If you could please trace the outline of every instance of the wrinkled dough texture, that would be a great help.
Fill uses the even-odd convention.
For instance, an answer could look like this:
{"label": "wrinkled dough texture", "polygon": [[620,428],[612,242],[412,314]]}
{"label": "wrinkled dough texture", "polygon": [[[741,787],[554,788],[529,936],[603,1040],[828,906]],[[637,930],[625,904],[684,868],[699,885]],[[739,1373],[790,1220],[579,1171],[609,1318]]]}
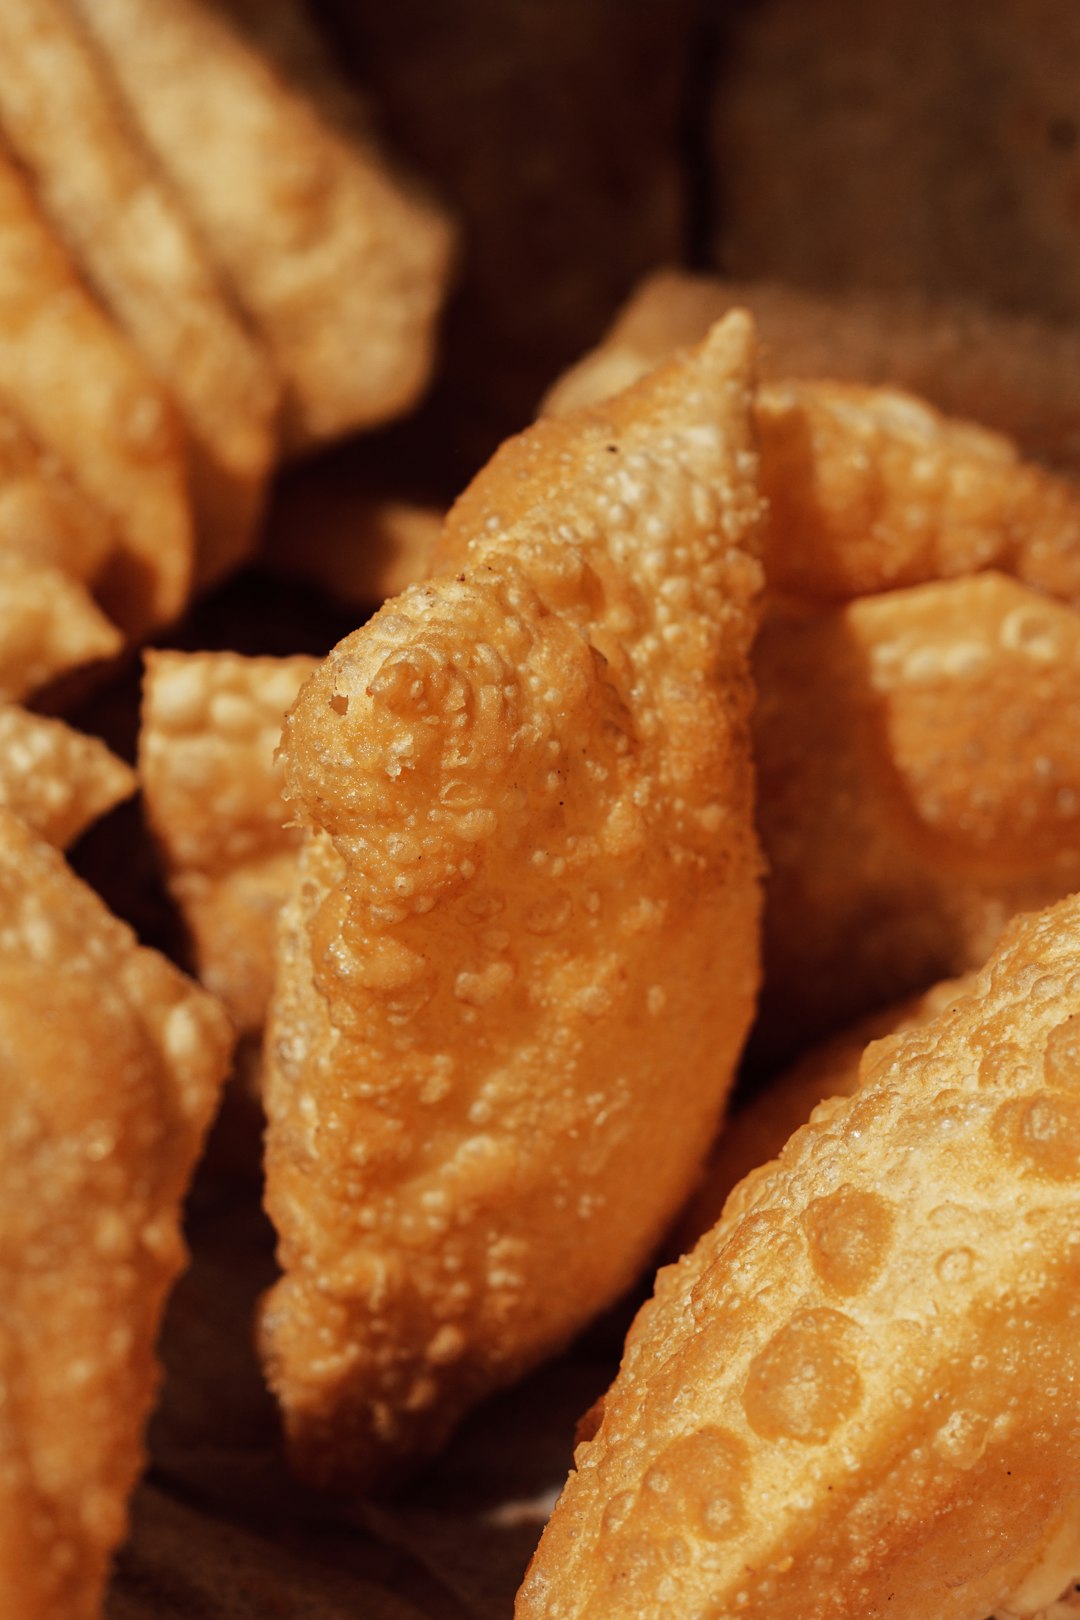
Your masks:
{"label": "wrinkled dough texture", "polygon": [[139,948],[131,932],[6,810],[0,810],[0,1293],[4,1302],[0,1333],[0,1612],[26,1620],[97,1620],[109,1557],[125,1532],[128,1496],[142,1459],[142,1427],[157,1380],[153,1345],[167,1288],[181,1265],[180,1204],[228,1063],[232,1032],[221,1009],[156,953]]}
{"label": "wrinkled dough texture", "polygon": [[191,933],[200,981],[225,1002],[241,1033],[256,1034],[262,1031],[273,982],[276,921],[293,885],[299,835],[281,797],[282,771],[276,756],[285,712],[317,661],[303,656],[281,659],[224,653],[147,653],[139,749],[139,772],[149,824],[163,859],[169,888]]}
{"label": "wrinkled dough texture", "polygon": [[0,704],[0,805],[18,816],[35,834],[56,847],[67,848],[89,824],[135,791],[135,774],[97,738],[77,732],[60,721],[39,716],[14,705]]}
{"label": "wrinkled dough texture", "polygon": [[[268,1048],[268,1200],[286,1273],[263,1313],[263,1344],[298,1462],[310,1476],[368,1481],[391,1459],[434,1447],[471,1400],[537,1361],[626,1285],[687,1188],[729,1083],[755,989],[759,864],[751,824],[747,657],[761,572],[753,554],[758,505],[748,418],[749,326],[739,317],[720,327],[702,353],[630,395],[613,413],[561,425],[532,451],[528,436],[483,476],[489,515],[458,574],[412,588],[341,645],[303,690],[285,726],[286,793],[306,832],[298,894],[287,913]],[[554,457],[563,482],[542,476]]]}
{"label": "wrinkled dough texture", "polygon": [[[824,380],[786,378],[762,383],[754,408],[761,445],[761,479],[769,510],[764,530],[764,559],[769,589],[813,602],[836,601],[995,567],[1068,602],[1080,601],[1080,500],[1072,483],[1022,458],[1010,440],[973,422],[951,418],[914,395],[895,388]],[[650,358],[646,349],[635,363],[615,343],[581,366],[567,398],[599,400],[613,383],[640,375],[668,351],[664,345]],[[548,403],[549,410],[562,410],[558,391]],[[822,371],[831,376],[828,358],[822,355]],[[979,415],[979,399],[972,398],[969,409]]]}
{"label": "wrinkled dough texture", "polygon": [[660,1273],[654,1298],[637,1317],[596,1438],[584,1446],[518,1598],[518,1620],[611,1616],[753,1615],[975,1620],[1017,1601],[1024,1613],[1051,1603],[1072,1572],[1053,1557],[1034,1575],[1044,1552],[1075,1551],[1077,1432],[1080,1139],[1080,899],[1015,922],[974,986],[930,1024],[870,1046],[854,1098],[825,1106],[788,1144],[777,1163],[736,1188],[718,1225],[679,1264]]}
{"label": "wrinkled dough texture", "polygon": [[277,0],[274,9],[318,71],[306,74],[304,95],[245,36],[241,6],[177,0],[72,0],[80,17],[106,55],[142,137],[170,181],[218,268],[271,354],[285,387],[283,430],[288,448],[296,449],[386,420],[414,404],[433,367],[435,323],[449,279],[454,233],[442,211],[393,173],[368,133],[365,116],[331,68],[297,0]]}
{"label": "wrinkled dough texture", "polygon": [[647,277],[632,294],[600,344],[553,385],[541,409],[558,415],[624,388],[683,347],[699,342],[712,324],[733,306],[750,309],[759,332],[761,375],[766,382],[827,378],[905,390],[927,399],[941,412],[982,423],[1015,441],[1026,458],[1074,476],[1080,466],[1080,440],[1075,407],[1075,377],[1080,366],[1080,334],[1057,323],[956,300],[935,300],[915,293],[884,295],[851,291],[833,297],[770,281],[735,283],[663,269]]}
{"label": "wrinkled dough texture", "polygon": [[862,1013],[947,975],[981,966],[1010,915],[1051,903],[1080,887],[1080,748],[1080,615],[994,572],[867,598],[802,623],[778,617],[765,628],[754,655],[760,697],[754,723],[759,782],[758,825],[770,866],[765,927],[765,984],[759,1036],[763,1047],[788,1051]]}

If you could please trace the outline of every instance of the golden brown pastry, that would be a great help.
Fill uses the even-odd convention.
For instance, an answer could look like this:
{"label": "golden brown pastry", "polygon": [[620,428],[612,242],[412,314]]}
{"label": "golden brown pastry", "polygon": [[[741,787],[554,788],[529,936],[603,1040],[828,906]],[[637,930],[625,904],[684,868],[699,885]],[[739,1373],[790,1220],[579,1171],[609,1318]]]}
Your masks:
{"label": "golden brown pastry", "polygon": [[55,453],[78,489],[99,506],[115,526],[115,546],[98,581],[101,600],[112,618],[128,633],[138,635],[173,618],[186,601],[191,577],[193,544],[182,433],[169,402],[137,352],[98,307],[80,281],[76,268],[49,228],[11,154],[0,143],[0,400],[13,410],[39,444]]}
{"label": "golden brown pastry", "polygon": [[991,1613],[1033,1614],[1053,1602],[1080,1570],[1080,1438],[1071,1394],[1080,1376],[1077,1222],[1080,1211],[1080,898],[1015,922],[975,984],[929,1024],[870,1046],[855,1097],[826,1107],[789,1141],[778,1162],[740,1185],[717,1226],[680,1263],[660,1273],[654,1298],[638,1315],[594,1440],[583,1445],[517,1601],[518,1620],[660,1620],[739,1616],[976,1620]]}
{"label": "golden brown pastry", "polygon": [[78,732],[60,721],[33,714],[14,705],[0,704],[0,805],[20,818],[39,838],[61,849],[73,843],[89,824],[136,791],[135,773],[97,738]]}
{"label": "golden brown pastry", "polygon": [[600,344],[551,388],[543,407],[552,414],[588,403],[629,384],[680,348],[700,341],[711,324],[732,307],[750,308],[759,331],[761,376],[768,382],[826,378],[899,389],[922,397],[947,415],[982,423],[1014,440],[1024,456],[1060,472],[1080,472],[1080,437],[1074,380],[1080,365],[1080,335],[1072,328],[963,301],[929,299],[915,291],[878,296],[862,290],[830,295],[771,281],[735,282],[661,269],[645,279],[624,306]]}
{"label": "golden brown pastry", "polygon": [[146,950],[71,873],[57,853],[39,841],[8,811],[0,810],[0,1322],[0,1613],[18,1620],[98,1620],[110,1556],[125,1533],[128,1498],[142,1459],[142,1430],[157,1380],[153,1346],[166,1293],[185,1256],[179,1228],[180,1203],[215,1104],[231,1046],[229,1022],[219,1007],[156,953]]}
{"label": "golden brown pastry", "polygon": [[[996,568],[1065,600],[1080,602],[1080,494],[1071,482],[1022,459],[1011,441],[972,422],[947,417],[920,399],[899,389],[797,376],[774,378],[785,354],[773,355],[773,375],[761,385],[754,408],[761,446],[762,489],[769,504],[762,545],[769,589],[813,602],[841,601],[882,590]],[[558,385],[545,407],[553,415],[579,401],[600,399],[620,376],[630,381],[678,346],[671,338],[701,321],[705,308],[727,296],[720,285],[657,281],[647,287],[598,350]],[[821,377],[833,376],[833,356],[820,352]],[[983,421],[981,400],[972,398],[969,409]]]}
{"label": "golden brown pastry", "polygon": [[198,574],[203,581],[235,565],[253,546],[264,486],[276,449],[276,418],[279,388],[268,356],[240,322],[179,204],[145,150],[111,80],[107,64],[94,47],[69,0],[8,0],[0,10],[0,127],[31,176],[38,200],[87,281],[177,401],[188,431],[192,497],[197,528]]}
{"label": "golden brown pastry", "polygon": [[[138,128],[245,313],[268,347],[285,386],[283,430],[293,450],[387,419],[413,405],[428,378],[433,358],[433,330],[448,278],[453,235],[443,215],[390,172],[351,97],[326,60],[297,0],[270,0],[255,8],[237,0],[69,0],[107,58]],[[298,88],[246,33],[249,11],[257,34],[274,31],[268,16],[280,12],[293,55],[300,40],[304,55]]]}
{"label": "golden brown pastry", "polygon": [[759,699],[753,728],[759,777],[758,826],[769,865],[765,927],[765,980],[757,1035],[760,1051],[783,1057],[864,1012],[984,961],[1005,921],[1017,911],[1047,904],[1080,887],[1080,614],[995,573],[869,597],[810,620],[776,615],[767,622],[754,653]]}
{"label": "golden brown pastry", "polygon": [[724,1122],[693,1198],[684,1210],[666,1246],[671,1255],[687,1251],[717,1223],[731,1190],[743,1179],[778,1156],[790,1136],[808,1121],[815,1108],[830,1099],[851,1096],[858,1086],[861,1061],[870,1043],[929,1023],[971,988],[974,974],[943,982],[918,996],[868,1016],[809,1051],[788,1070],[771,1079],[733,1111]]}
{"label": "golden brown pastry", "polygon": [[697,352],[602,409],[530,430],[494,460],[473,489],[470,505],[488,516],[471,547],[460,523],[447,537],[446,573],[406,592],[340,645],[304,688],[284,727],[286,798],[304,830],[298,893],[286,912],[268,1046],[267,1198],[286,1275],[265,1301],[263,1349],[297,1466],[316,1481],[363,1483],[437,1446],[467,1406],[548,1354],[629,1283],[691,1182],[731,1079],[757,985],[758,857],[752,832],[748,654],[761,575],[755,553],[759,502],[750,425],[753,338],[745,316],[732,315]]}
{"label": "golden brown pastry", "polygon": [[124,641],[118,629],[104,615],[81,583],[56,567],[36,563],[19,554],[0,550],[0,702],[18,701],[68,671],[118,653]]}
{"label": "golden brown pastry", "polygon": [[74,579],[91,584],[98,579],[114,545],[113,528],[103,511],[74,488],[57,457],[35,443],[18,417],[0,399],[0,552],[14,552],[36,563],[54,566]]}
{"label": "golden brown pastry", "polygon": [[286,824],[290,815],[281,795],[282,771],[276,755],[285,713],[317,661],[311,658],[248,658],[229,653],[149,652],[146,657],[138,772],[148,821],[164,861],[167,883],[190,932],[199,979],[226,1005],[242,1035],[261,1033],[273,982],[274,943],[279,912],[294,884],[299,830]]}

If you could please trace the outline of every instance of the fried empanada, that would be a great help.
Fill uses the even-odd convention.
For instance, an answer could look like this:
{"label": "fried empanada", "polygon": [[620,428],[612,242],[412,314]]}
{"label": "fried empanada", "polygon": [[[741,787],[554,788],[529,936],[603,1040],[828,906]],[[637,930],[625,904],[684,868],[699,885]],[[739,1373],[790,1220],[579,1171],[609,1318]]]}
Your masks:
{"label": "fried empanada", "polygon": [[6,810],[0,810],[0,1346],[0,1613],[24,1620],[98,1620],[109,1558],[125,1533],[128,1496],[142,1460],[142,1430],[156,1383],[153,1347],[165,1295],[185,1256],[179,1228],[180,1204],[227,1066],[231,1034],[225,1013],[163,958],[143,948],[51,850]]}
{"label": "fried empanada", "polygon": [[279,912],[294,884],[299,830],[286,826],[289,813],[281,796],[282,771],[275,757],[285,712],[317,662],[311,658],[247,658],[228,653],[147,653],[139,750],[139,773],[149,825],[164,859],[167,883],[190,931],[199,979],[226,1004],[242,1035],[261,1033],[272,986],[275,933]]}
{"label": "fried empanada", "polygon": [[0,402],[0,552],[13,552],[34,563],[51,565],[75,580],[92,585],[100,575],[114,543],[113,527],[99,507],[73,487],[56,456],[37,446],[18,417]]}
{"label": "fried empanada", "polygon": [[628,1285],[692,1181],[729,1085],[757,986],[758,855],[752,829],[748,657],[762,572],[755,555],[759,505],[750,422],[753,341],[746,317],[731,316],[699,351],[598,411],[533,428],[481,475],[472,505],[497,516],[470,551],[460,527],[448,540],[443,576],[406,592],[340,645],[302,690],[283,733],[287,799],[305,831],[297,895],[286,911],[267,1049],[268,1199],[286,1275],[265,1302],[261,1339],[296,1463],[312,1480],[365,1483],[436,1447],[468,1405],[548,1354]]}
{"label": "fried empanada", "polygon": [[12,156],[0,145],[0,401],[6,401],[40,444],[56,454],[77,487],[86,493],[115,523],[116,546],[99,581],[99,594],[109,614],[128,633],[137,635],[176,616],[187,599],[192,567],[192,527],[187,495],[183,435],[168,399],[128,340],[116,329],[81,284],[75,266],[51,232]]}
{"label": "fried empanada", "polygon": [[930,1024],[870,1046],[855,1097],[828,1107],[790,1140],[778,1162],[740,1185],[717,1226],[678,1264],[660,1273],[653,1300],[638,1314],[594,1439],[583,1444],[517,1601],[518,1620],[661,1620],[707,1615],[972,1620],[997,1612],[1029,1615],[1054,1602],[1080,1568],[1077,1510],[1080,1446],[1073,1393],[1080,1379],[1080,1043],[1080,899],[1014,922],[985,971]]}
{"label": "fried empanada", "polygon": [[920,995],[871,1015],[810,1050],[789,1069],[770,1080],[734,1110],[724,1122],[696,1192],[678,1222],[666,1247],[671,1255],[685,1252],[715,1225],[733,1188],[743,1179],[778,1156],[790,1136],[809,1120],[815,1108],[832,1098],[849,1097],[857,1089],[861,1060],[871,1042],[928,1024],[960,996],[970,991],[974,974],[940,983]]}
{"label": "fried empanada", "polygon": [[762,386],[755,408],[761,443],[762,487],[770,505],[763,546],[769,589],[811,601],[840,601],[879,591],[996,568],[1063,599],[1080,605],[1080,490],[1069,481],[1022,460],[1009,440],[970,423],[947,418],[910,394],[853,384],[793,381]]}
{"label": "fried empanada", "polygon": [[751,309],[761,341],[761,373],[766,382],[825,378],[896,388],[919,395],[947,414],[980,423],[1013,439],[1024,456],[1060,472],[1080,474],[1080,427],[1074,380],[1080,368],[1080,332],[1029,316],[1009,314],[970,303],[931,300],[913,293],[887,297],[861,292],[832,297],[770,282],[738,283],[666,269],[649,276],[634,293],[599,346],[553,386],[542,407],[552,415],[594,401],[630,383],[682,347],[700,341],[711,324],[733,305]]}
{"label": "fried empanada", "polygon": [[[178,402],[190,435],[192,496],[197,524],[198,577],[204,581],[234,566],[252,547],[265,482],[276,447],[277,381],[268,358],[235,315],[197,237],[142,145],[110,80],[105,61],[91,43],[68,0],[6,0],[0,11],[0,126],[33,179],[37,197],[91,285]],[[56,117],[57,101],[64,103],[64,117]]]}
{"label": "fried empanada", "polygon": [[[814,601],[835,601],[994,567],[1069,601],[1080,602],[1080,491],[1069,481],[1020,458],[1010,441],[973,423],[943,416],[921,399],[895,389],[840,382],[790,379],[763,383],[754,406],[761,447],[761,480],[769,509],[762,542],[769,589]],[[627,336],[620,336],[618,323],[609,339],[547,403],[555,415],[571,400],[600,397],[617,377],[636,375],[652,347],[662,355],[669,347],[659,312],[656,329],[650,324],[651,300],[645,296],[638,314],[632,306],[626,318]],[[672,327],[693,326],[720,293],[707,282],[674,307]]]}
{"label": "fried empanada", "polygon": [[[236,298],[266,343],[285,385],[284,434],[293,450],[375,423],[408,409],[423,388],[432,365],[434,326],[449,275],[453,233],[442,213],[393,175],[374,144],[342,118],[343,84],[326,108],[296,89],[245,36],[244,7],[233,0],[69,0],[106,55],[145,140],[175,188]],[[287,26],[308,36],[308,58],[320,51],[296,0],[273,0],[273,7],[292,13]],[[327,62],[321,76],[334,77]]]}
{"label": "fried empanada", "polygon": [[0,702],[18,701],[74,668],[117,655],[124,642],[119,630],[104,616],[82,584],[54,567],[37,564],[21,555],[0,549]]}
{"label": "fried empanada", "polygon": [[0,703],[0,805],[19,817],[38,837],[61,849],[73,843],[90,823],[136,792],[136,774],[98,739],[75,730],[58,720],[36,715],[14,705]]}
{"label": "fried empanada", "polygon": [[807,620],[777,615],[767,622],[754,652],[759,698],[754,723],[758,784],[758,827],[769,865],[765,922],[765,977],[756,1040],[759,1052],[788,1057],[810,1041],[871,1009],[983,963],[1006,920],[1017,911],[1047,904],[1080,887],[1080,614],[995,573],[871,597]]}

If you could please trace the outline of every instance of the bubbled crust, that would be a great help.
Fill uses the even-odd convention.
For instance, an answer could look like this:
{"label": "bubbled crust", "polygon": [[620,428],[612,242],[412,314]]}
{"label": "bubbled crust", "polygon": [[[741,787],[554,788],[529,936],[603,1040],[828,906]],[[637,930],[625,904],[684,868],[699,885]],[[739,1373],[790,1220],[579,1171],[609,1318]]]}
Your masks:
{"label": "bubbled crust", "polygon": [[16,162],[0,142],[0,394],[42,447],[58,456],[74,483],[114,523],[116,544],[96,584],[107,611],[125,631],[136,636],[175,617],[186,603],[191,579],[193,542],[182,429],[170,402],[138,353],[84,288],[74,264],[47,225]]}
{"label": "bubbled crust", "polygon": [[59,720],[42,717],[14,705],[1,704],[0,709],[0,806],[10,810],[40,837],[59,848],[68,847],[92,821],[134,793],[135,774],[97,738],[75,731]]}
{"label": "bubbled crust", "polygon": [[157,1379],[153,1347],[166,1290],[183,1260],[178,1210],[227,1065],[231,1038],[223,1011],[158,954],[139,948],[131,932],[8,812],[0,809],[0,1299],[0,1613],[24,1620],[97,1620],[109,1557],[126,1530],[127,1499],[142,1459],[142,1428]]}
{"label": "bubbled crust", "polygon": [[849,383],[792,381],[763,386],[756,407],[762,446],[762,483],[771,510],[765,533],[765,570],[771,589],[811,599],[841,601],[869,593],[995,567],[1066,600],[1080,600],[1080,497],[1071,483],[1021,459],[1010,440],[968,422],[947,417],[910,393]]}
{"label": "bubbled crust", "polygon": [[[751,823],[748,650],[761,571],[752,556],[757,507],[748,417],[751,336],[746,320],[732,318],[693,359],[638,391],[591,455],[582,454],[572,422],[560,428],[575,481],[548,488],[545,453],[518,462],[549,494],[523,498],[518,527],[487,531],[459,574],[412,588],[339,646],[303,690],[283,733],[288,797],[307,830],[297,897],[287,914],[268,1049],[268,1198],[286,1274],[265,1305],[262,1340],[297,1462],[314,1479],[358,1483],[437,1445],[468,1404],[556,1347],[627,1284],[688,1187],[729,1082],[756,988],[758,860]],[[485,474],[500,507],[499,464]]]}
{"label": "bubbled crust", "polygon": [[168,886],[192,935],[199,979],[224,1002],[242,1034],[258,1033],[263,1027],[273,981],[274,939],[278,916],[293,885],[298,837],[281,796],[282,774],[277,752],[284,714],[317,661],[308,657],[246,657],[231,653],[150,652],[146,655],[139,751],[139,772],[148,820],[165,865]]}
{"label": "bubbled crust", "polygon": [[856,1097],[825,1109],[791,1139],[777,1163],[736,1189],[720,1222],[684,1260],[659,1275],[655,1297],[636,1319],[595,1440],[583,1447],[518,1598],[518,1620],[763,1615],[773,1620],[976,1619],[1004,1606],[1076,1501],[1080,1435],[1075,1419],[1080,1373],[1080,1102],[1080,899],[1070,899],[1045,913],[1017,920],[972,988],[930,1024],[870,1046]]}
{"label": "bubbled crust", "polygon": [[[367,110],[349,93],[309,21],[303,0],[277,0],[255,6],[232,0],[69,0],[108,59],[140,133],[251,322],[268,347],[285,385],[283,433],[293,451],[383,421],[413,406],[433,367],[435,324],[450,273],[455,234],[441,210],[392,172],[369,132]],[[305,65],[303,90],[264,47],[276,28],[284,38],[294,72],[297,55]]]}
{"label": "bubbled crust", "polygon": [[765,981],[760,1024],[761,1045],[789,1051],[861,1014],[944,976],[981,966],[1010,915],[1051,903],[1080,887],[1080,614],[996,573],[870,597],[798,624],[778,618],[765,627],[754,654],[760,698],[754,724],[759,783],[758,825],[770,867],[765,925]]}
{"label": "bubbled crust", "polygon": [[53,566],[39,563],[18,554],[0,551],[0,701],[19,701],[68,671],[117,654],[122,647],[122,635],[100,610],[82,584]]}
{"label": "bubbled crust", "polygon": [[[1080,499],[1073,483],[1020,456],[1010,438],[949,414],[886,380],[921,389],[938,405],[1013,431],[1027,453],[1075,468],[1080,442],[1051,336],[1007,321],[998,332],[954,311],[955,327],[943,311],[876,310],[879,327],[872,341],[857,304],[844,316],[819,301],[756,287],[747,298],[773,336],[763,355],[764,380],[754,404],[761,445],[761,486],[769,504],[762,545],[769,588],[823,603],[995,567],[1064,600],[1080,602]],[[663,272],[642,285],[602,344],[559,382],[542,407],[555,418],[571,407],[594,406],[616,387],[624,387],[706,329],[731,296],[720,283]],[[1011,393],[979,370],[964,383],[971,350],[998,343],[1004,372],[1016,367],[1017,388]]]}
{"label": "bubbled crust", "polygon": [[862,1058],[870,1042],[929,1023],[970,987],[972,974],[960,979],[942,981],[921,995],[871,1015],[814,1048],[731,1112],[715,1143],[693,1199],[681,1215],[667,1246],[669,1256],[687,1251],[715,1225],[733,1188],[753,1171],[760,1169],[779,1154],[789,1137],[807,1122],[816,1106],[830,1099],[851,1096],[857,1087]]}

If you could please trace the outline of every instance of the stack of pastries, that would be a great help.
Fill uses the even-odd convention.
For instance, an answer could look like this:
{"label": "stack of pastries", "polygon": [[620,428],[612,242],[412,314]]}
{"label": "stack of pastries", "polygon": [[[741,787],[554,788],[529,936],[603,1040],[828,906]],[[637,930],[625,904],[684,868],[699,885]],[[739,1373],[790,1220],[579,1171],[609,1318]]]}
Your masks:
{"label": "stack of pastries", "polygon": [[[648,1286],[610,1388],[581,1419],[570,1473],[516,1599],[520,1620],[623,1617],[971,1620],[1071,1613],[1080,1560],[1080,741],[1080,524],[1073,339],[1000,314],[880,294],[839,299],[659,271],[444,513],[403,504],[380,530],[394,555],[369,569],[324,544],[315,570],[352,613],[358,578],[396,589],[325,656],[203,647],[169,625],[256,550],[269,477],[280,463],[409,409],[427,378],[455,232],[438,207],[387,167],[359,106],[294,0],[6,0],[0,15],[0,1588],[0,1613],[35,1620],[98,1620],[144,1455],[165,1299],[185,1260],[181,1206],[227,1083],[248,1105],[224,1123],[254,1151],[253,1113],[265,1116],[264,1192],[280,1270],[249,1324],[297,1479],[350,1505],[417,1475],[479,1403],[549,1360],[631,1289]],[[139,941],[63,857],[90,825],[136,794],[185,940],[169,957]],[[46,710],[74,701],[60,679],[148,639],[135,766]],[[202,1170],[250,1208],[260,1195],[227,1155]],[[291,1536],[323,1510],[289,1495]],[[336,546],[362,514],[346,500],[330,525]]]}

